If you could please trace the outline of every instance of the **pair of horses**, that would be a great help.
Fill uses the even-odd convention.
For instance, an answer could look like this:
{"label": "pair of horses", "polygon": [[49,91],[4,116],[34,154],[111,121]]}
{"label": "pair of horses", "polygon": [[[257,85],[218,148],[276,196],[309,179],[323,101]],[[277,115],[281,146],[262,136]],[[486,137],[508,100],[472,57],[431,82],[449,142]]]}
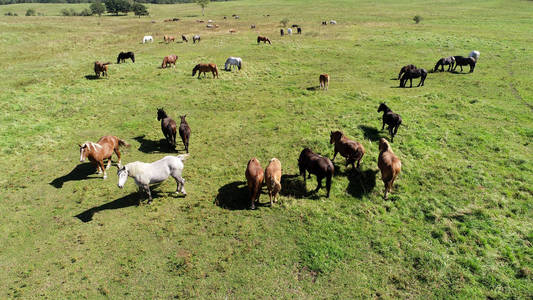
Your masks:
{"label": "pair of horses", "polygon": [[[157,120],[161,122],[161,128],[167,142],[172,149],[175,149],[176,145],[176,122],[171,118],[167,115],[163,108],[157,108]],[[191,133],[191,130],[186,120],[186,115],[180,116],[181,121],[179,128],[179,133],[187,153],[189,148],[189,141]]]}
{"label": "pair of horses", "polygon": [[134,64],[135,62],[135,57],[134,53],[130,51],[131,52],[120,52],[118,56],[117,57],[117,64],[124,63],[125,63],[126,59],[131,59]]}
{"label": "pair of horses", "polygon": [[101,73],[102,75],[103,76],[108,76],[108,65],[112,63],[110,62],[105,62],[95,61],[94,66],[94,71],[98,79],[100,76]]}
{"label": "pair of horses", "polygon": [[410,82],[410,86],[412,89],[412,79],[417,78],[421,78],[418,87],[423,86],[428,73],[425,69],[418,69],[416,66],[412,65],[408,65],[403,67],[402,67],[399,74],[400,82],[400,87],[405,87],[407,80],[411,81]]}
{"label": "pair of horses", "polygon": [[218,69],[216,64],[212,63],[204,64],[206,63],[200,63],[195,66],[192,71],[192,76],[195,76],[196,72],[198,72],[198,78],[200,78],[201,73],[204,73],[204,77],[205,77],[207,72],[211,72],[213,74],[213,78],[218,78]]}
{"label": "pair of horses", "polygon": [[176,63],[176,62],[178,58],[176,55],[168,55],[170,56],[165,56],[162,63],[161,68],[165,68],[169,66],[171,66],[175,67]]}
{"label": "pair of horses", "polygon": [[479,52],[473,51],[474,55],[478,56],[471,56],[467,57],[459,56],[452,56],[440,59],[435,66],[434,71],[437,71],[440,66],[442,71],[444,71],[444,65],[448,65],[448,71],[455,71],[458,65],[463,73],[463,66],[470,66],[470,74],[474,71],[477,59],[475,59],[479,56]]}
{"label": "pair of horses", "polygon": [[271,43],[270,39],[264,36],[258,36],[257,39],[257,43],[260,44],[260,42],[264,42],[266,45],[267,41],[270,45]]}
{"label": "pair of horses", "polygon": [[276,158],[272,158],[264,172],[258,159],[255,157],[249,160],[245,173],[249,190],[250,200],[250,206],[252,210],[255,209],[255,204],[258,203],[263,183],[265,180],[269,194],[270,200],[270,204],[272,207],[273,202],[277,202],[276,197],[281,189],[281,162]]}

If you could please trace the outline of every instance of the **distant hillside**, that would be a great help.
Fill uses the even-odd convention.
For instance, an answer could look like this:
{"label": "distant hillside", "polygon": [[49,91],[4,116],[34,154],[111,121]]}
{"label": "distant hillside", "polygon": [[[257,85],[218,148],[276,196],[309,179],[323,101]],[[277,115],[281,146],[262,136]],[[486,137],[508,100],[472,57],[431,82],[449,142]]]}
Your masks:
{"label": "distant hillside", "polygon": [[[0,0],[0,5],[14,4],[23,3],[88,3],[97,2],[94,0]],[[195,2],[193,0],[140,0],[136,1],[142,3],[163,4],[186,3]],[[214,2],[228,1],[229,0],[210,0]]]}

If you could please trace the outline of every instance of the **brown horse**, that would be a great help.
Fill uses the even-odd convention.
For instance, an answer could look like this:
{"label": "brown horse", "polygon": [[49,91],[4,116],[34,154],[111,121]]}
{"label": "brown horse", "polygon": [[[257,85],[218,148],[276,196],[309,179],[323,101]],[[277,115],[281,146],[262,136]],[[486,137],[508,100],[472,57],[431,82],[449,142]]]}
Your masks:
{"label": "brown horse", "polygon": [[163,108],[158,108],[157,113],[157,120],[162,122],[161,123],[161,128],[164,135],[169,145],[172,149],[175,149],[176,145],[176,124],[174,120],[169,117],[166,113]]}
{"label": "brown horse", "polygon": [[280,161],[276,158],[272,158],[269,163],[265,170],[265,176],[264,174],[265,181],[269,192],[270,202],[271,207],[273,202],[277,202],[276,200],[276,196],[281,189],[281,174],[282,174]]}
{"label": "brown horse", "polygon": [[255,203],[258,203],[261,191],[261,189],[264,177],[264,173],[259,161],[255,158],[252,158],[248,163],[245,175],[247,182],[250,194],[251,209],[255,209]]}
{"label": "brown horse", "polygon": [[331,185],[331,180],[334,173],[334,166],[332,162],[327,158],[314,153],[313,151],[306,147],[301,153],[298,161],[298,165],[300,173],[304,178],[304,185],[306,182],[306,170],[309,174],[315,174],[317,178],[318,185],[314,192],[318,192],[318,191],[322,186],[322,180],[325,176],[326,180],[327,198],[329,198]]}
{"label": "brown horse", "polygon": [[108,62],[104,63],[99,61],[95,61],[94,65],[94,69],[95,73],[98,78],[100,77],[100,73],[102,73],[102,76],[108,76],[108,65],[112,63],[110,62]]}
{"label": "brown horse", "polygon": [[387,199],[387,193],[391,191],[393,186],[394,181],[401,170],[401,162],[397,156],[393,152],[388,142],[384,138],[380,138],[379,143],[379,148],[380,152],[378,158],[378,166],[381,171],[382,179],[384,183],[385,189],[384,195],[384,199]]}
{"label": "brown horse", "polygon": [[205,77],[207,72],[212,72],[213,76],[213,78],[218,78],[218,69],[216,64],[210,63],[208,64],[198,64],[194,67],[192,72],[192,76],[196,76],[195,75],[198,70],[198,78],[200,78],[201,73],[204,73],[204,77]]}
{"label": "brown horse", "polygon": [[[78,145],[80,149],[80,162],[82,162],[88,158],[92,163],[96,165],[98,173],[99,174],[103,173],[103,179],[107,178],[106,170],[110,167],[111,163],[111,157],[114,151],[119,159],[117,164],[120,168],[121,164],[121,154],[119,150],[119,146],[130,146],[125,141],[115,136],[105,136],[100,138],[97,143],[90,142],[86,142],[82,145]],[[106,167],[104,169],[104,159],[108,160]]]}
{"label": "brown horse", "polygon": [[168,55],[170,56],[165,56],[162,63],[161,68],[165,68],[169,66],[169,65],[175,67],[176,63],[176,62],[178,58],[176,55]]}
{"label": "brown horse", "polygon": [[353,168],[355,168],[354,162],[357,161],[357,168],[360,168],[360,163],[365,152],[363,145],[358,142],[349,139],[340,131],[332,131],[330,135],[330,144],[334,144],[334,155],[332,159],[333,162],[338,152],[342,156],[346,158],[346,166],[351,163]]}
{"label": "brown horse", "polygon": [[414,65],[410,64],[411,65],[407,65],[403,67],[402,67],[398,75],[398,79],[399,81],[403,73],[407,72],[407,71],[412,69],[416,69],[418,68]]}
{"label": "brown horse", "polygon": [[270,39],[264,36],[259,36],[257,37],[257,41],[258,45],[262,40],[262,42],[271,44],[271,43]]}
{"label": "brown horse", "polygon": [[186,117],[186,115],[182,115],[184,116],[180,116],[181,121],[179,129],[179,133],[185,148],[186,152],[188,153],[189,140],[190,138],[191,130],[188,124],[185,119]]}
{"label": "brown horse", "polygon": [[[164,42],[168,43],[172,41],[173,42],[175,41],[175,37],[173,36],[164,35]],[[171,19],[170,21],[172,21]]]}
{"label": "brown horse", "polygon": [[330,77],[328,74],[322,74],[319,76],[320,88],[323,89],[328,90],[329,85],[329,81]]}

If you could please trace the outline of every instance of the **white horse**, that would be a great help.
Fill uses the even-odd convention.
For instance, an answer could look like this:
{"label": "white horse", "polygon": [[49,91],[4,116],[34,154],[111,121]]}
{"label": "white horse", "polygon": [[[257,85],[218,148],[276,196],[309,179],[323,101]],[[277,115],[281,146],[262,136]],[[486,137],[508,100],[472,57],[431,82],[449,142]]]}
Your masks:
{"label": "white horse", "polygon": [[331,20],[329,21],[331,25],[334,25],[338,23],[334,20]]}
{"label": "white horse", "polygon": [[476,63],[480,55],[480,52],[475,50],[471,52],[470,51],[469,57],[473,57],[476,61]]}
{"label": "white horse", "polygon": [[199,35],[194,35],[193,38],[193,44],[197,42],[200,42],[201,38]]}
{"label": "white horse", "polygon": [[[232,66],[237,66],[240,71],[242,67],[242,59],[239,57],[230,57],[226,60],[225,65],[225,70],[231,70]],[[228,67],[229,65],[229,69]]]}
{"label": "white horse", "polygon": [[292,29],[290,28],[287,29],[287,34],[290,35],[292,35]]}
{"label": "white horse", "polygon": [[181,176],[184,168],[184,162],[190,154],[184,154],[176,156],[167,156],[160,160],[150,163],[146,163],[138,161],[126,164],[126,165],[118,170],[117,174],[119,178],[118,185],[122,189],[128,177],[133,177],[139,189],[143,189],[147,192],[149,199],[148,203],[152,202],[152,198],[149,186],[151,184],[162,182],[171,176],[176,180],[177,186],[176,194],[180,192],[184,195],[187,195],[184,187],[185,179]]}
{"label": "white horse", "polygon": [[144,36],[143,39],[143,44],[149,41],[152,42],[153,42],[153,37],[151,36]]}

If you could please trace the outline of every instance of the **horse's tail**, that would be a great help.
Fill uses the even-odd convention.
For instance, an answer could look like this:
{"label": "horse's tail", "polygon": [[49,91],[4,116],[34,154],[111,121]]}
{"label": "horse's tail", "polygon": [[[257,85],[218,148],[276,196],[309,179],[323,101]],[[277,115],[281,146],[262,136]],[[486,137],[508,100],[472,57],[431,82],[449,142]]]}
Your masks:
{"label": "horse's tail", "polygon": [[125,141],[121,139],[118,139],[118,142],[119,146],[129,147],[131,145],[129,144]]}
{"label": "horse's tail", "polygon": [[182,161],[188,160],[186,159],[189,158],[190,154],[188,153],[184,154],[177,155],[177,158],[181,160]]}

